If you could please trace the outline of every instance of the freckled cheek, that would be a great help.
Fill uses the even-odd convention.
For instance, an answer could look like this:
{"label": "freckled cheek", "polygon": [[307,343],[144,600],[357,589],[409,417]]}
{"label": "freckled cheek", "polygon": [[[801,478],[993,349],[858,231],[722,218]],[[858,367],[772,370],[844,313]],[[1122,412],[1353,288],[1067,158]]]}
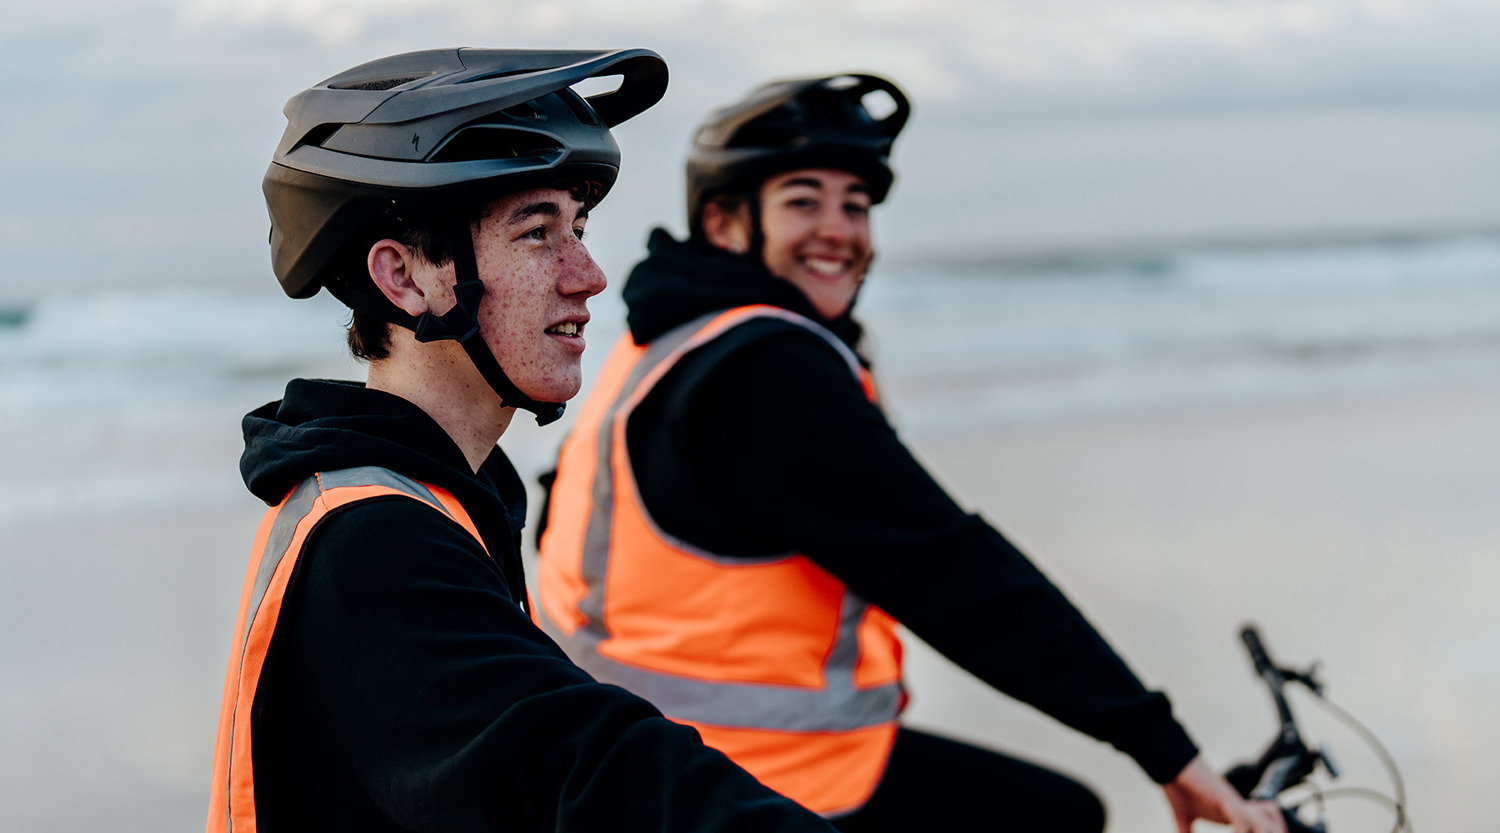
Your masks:
{"label": "freckled cheek", "polygon": [[484,304],[498,317],[513,319],[523,316],[529,311],[533,312],[544,305],[545,270],[531,268],[512,271],[505,279],[494,282],[486,287]]}

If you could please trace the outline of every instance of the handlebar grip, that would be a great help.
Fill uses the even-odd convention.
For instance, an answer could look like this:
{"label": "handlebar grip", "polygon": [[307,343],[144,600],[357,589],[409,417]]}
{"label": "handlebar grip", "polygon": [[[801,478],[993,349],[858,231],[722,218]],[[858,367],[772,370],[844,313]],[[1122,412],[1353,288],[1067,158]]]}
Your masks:
{"label": "handlebar grip", "polygon": [[1261,641],[1258,631],[1254,625],[1247,625],[1242,628],[1240,635],[1243,642],[1258,674],[1263,675],[1279,670],[1271,661]]}
{"label": "handlebar grip", "polygon": [[1243,798],[1248,798],[1260,780],[1263,771],[1256,766],[1248,763],[1244,763],[1233,766],[1225,774],[1225,779],[1237,792]]}
{"label": "handlebar grip", "polygon": [[1275,800],[1283,790],[1301,780],[1297,771],[1303,762],[1299,755],[1287,755],[1270,761],[1263,774],[1260,781],[1251,792],[1249,796],[1250,800]]}

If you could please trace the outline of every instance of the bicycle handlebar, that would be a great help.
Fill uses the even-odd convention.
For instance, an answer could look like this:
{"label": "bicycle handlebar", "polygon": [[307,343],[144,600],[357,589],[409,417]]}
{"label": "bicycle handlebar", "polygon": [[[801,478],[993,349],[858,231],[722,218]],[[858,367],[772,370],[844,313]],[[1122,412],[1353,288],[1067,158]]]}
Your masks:
{"label": "bicycle handlebar", "polygon": [[[1226,773],[1226,779],[1243,796],[1250,799],[1278,801],[1282,792],[1308,782],[1314,800],[1320,809],[1324,792],[1309,779],[1320,766],[1329,779],[1339,778],[1338,769],[1324,750],[1311,748],[1304,742],[1284,693],[1287,683],[1299,683],[1365,740],[1385,764],[1394,788],[1394,797],[1386,797],[1374,791],[1361,790],[1367,797],[1386,802],[1396,814],[1392,833],[1411,833],[1412,827],[1405,813],[1405,789],[1395,762],[1378,739],[1350,716],[1326,700],[1315,663],[1304,670],[1277,665],[1272,659],[1254,625],[1246,624],[1239,633],[1258,675],[1265,682],[1274,702],[1281,725],[1277,734],[1256,761],[1235,766]],[[1302,820],[1294,806],[1281,808],[1289,833],[1326,833],[1326,823],[1321,817],[1315,823]],[[1309,803],[1305,797],[1300,805]]]}
{"label": "bicycle handlebar", "polygon": [[1307,675],[1281,668],[1272,662],[1255,626],[1248,624],[1241,629],[1241,637],[1258,675],[1263,678],[1269,689],[1280,720],[1280,742],[1288,748],[1307,750],[1301,738],[1293,715],[1283,693],[1288,678],[1297,679],[1307,682]]}
{"label": "bicycle handlebar", "polygon": [[[1271,694],[1281,724],[1277,735],[1255,763],[1236,766],[1226,777],[1243,796],[1252,800],[1276,800],[1280,793],[1306,779],[1314,771],[1319,759],[1318,754],[1307,747],[1301,736],[1284,694],[1285,685],[1289,679],[1307,683],[1312,682],[1310,675],[1279,667],[1271,659],[1255,627],[1248,624],[1242,628],[1240,635],[1257,673],[1265,682]],[[1304,824],[1291,810],[1282,810],[1291,833],[1321,833],[1321,826]]]}
{"label": "bicycle handlebar", "polygon": [[1279,671],[1271,661],[1260,638],[1257,628],[1253,625],[1245,625],[1242,629],[1240,635],[1257,673],[1262,676]]}

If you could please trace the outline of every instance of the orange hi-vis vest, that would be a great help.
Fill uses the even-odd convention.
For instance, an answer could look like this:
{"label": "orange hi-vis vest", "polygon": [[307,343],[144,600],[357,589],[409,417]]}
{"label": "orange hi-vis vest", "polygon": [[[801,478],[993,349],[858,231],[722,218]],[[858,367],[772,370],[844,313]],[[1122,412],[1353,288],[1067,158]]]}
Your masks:
{"label": "orange hi-vis vest", "polygon": [[479,533],[466,511],[449,492],[378,467],[361,467],[314,474],[294,488],[280,504],[268,510],[258,529],[242,593],[226,676],[216,741],[210,806],[205,833],[254,833],[257,829],[252,733],[256,692],[292,572],[310,533],[330,512],[358,501],[394,496],[418,500],[449,517],[484,546]]}
{"label": "orange hi-vis vest", "polygon": [[853,353],[831,333],[809,319],[777,307],[757,305],[706,315],[639,347],[626,336],[616,345],[561,452],[539,555],[537,621],[579,665],[600,681],[619,685],[651,701],[670,719],[696,727],[707,744],[717,748],[766,785],[827,817],[858,809],[869,798],[885,769],[905,695],[901,687],[901,649],[894,620],[801,554],[733,558],[701,550],[662,531],[642,504],[626,449],[626,429],[633,410],[681,358],[744,323],[775,318],[822,336],[838,350],[873,401],[873,384]]}

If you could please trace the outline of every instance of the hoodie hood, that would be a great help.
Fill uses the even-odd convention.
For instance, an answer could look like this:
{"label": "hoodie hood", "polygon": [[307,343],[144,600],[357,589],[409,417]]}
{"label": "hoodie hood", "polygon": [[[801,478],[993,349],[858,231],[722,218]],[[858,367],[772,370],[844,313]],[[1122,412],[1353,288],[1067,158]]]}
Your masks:
{"label": "hoodie hood", "polygon": [[[450,491],[479,523],[482,516],[503,521],[507,540],[519,532],[525,517],[525,494],[520,479],[498,446],[476,473],[471,471],[460,448],[436,422],[416,405],[400,397],[353,382],[296,379],[289,383],[283,400],[269,403],[245,416],[242,424],[246,445],[239,465],[248,490],[271,506],[281,501],[293,487],[316,472],[363,466],[379,466]],[[501,533],[498,526],[484,536]]]}
{"label": "hoodie hood", "polygon": [[646,344],[674,328],[710,312],[753,304],[768,304],[787,309],[822,324],[853,349],[859,341],[863,330],[848,312],[833,321],[822,319],[805,295],[792,284],[771,274],[757,257],[729,252],[695,239],[677,241],[665,230],[657,227],[648,238],[648,257],[634,268],[621,293],[628,308],[627,321],[634,342]]}

